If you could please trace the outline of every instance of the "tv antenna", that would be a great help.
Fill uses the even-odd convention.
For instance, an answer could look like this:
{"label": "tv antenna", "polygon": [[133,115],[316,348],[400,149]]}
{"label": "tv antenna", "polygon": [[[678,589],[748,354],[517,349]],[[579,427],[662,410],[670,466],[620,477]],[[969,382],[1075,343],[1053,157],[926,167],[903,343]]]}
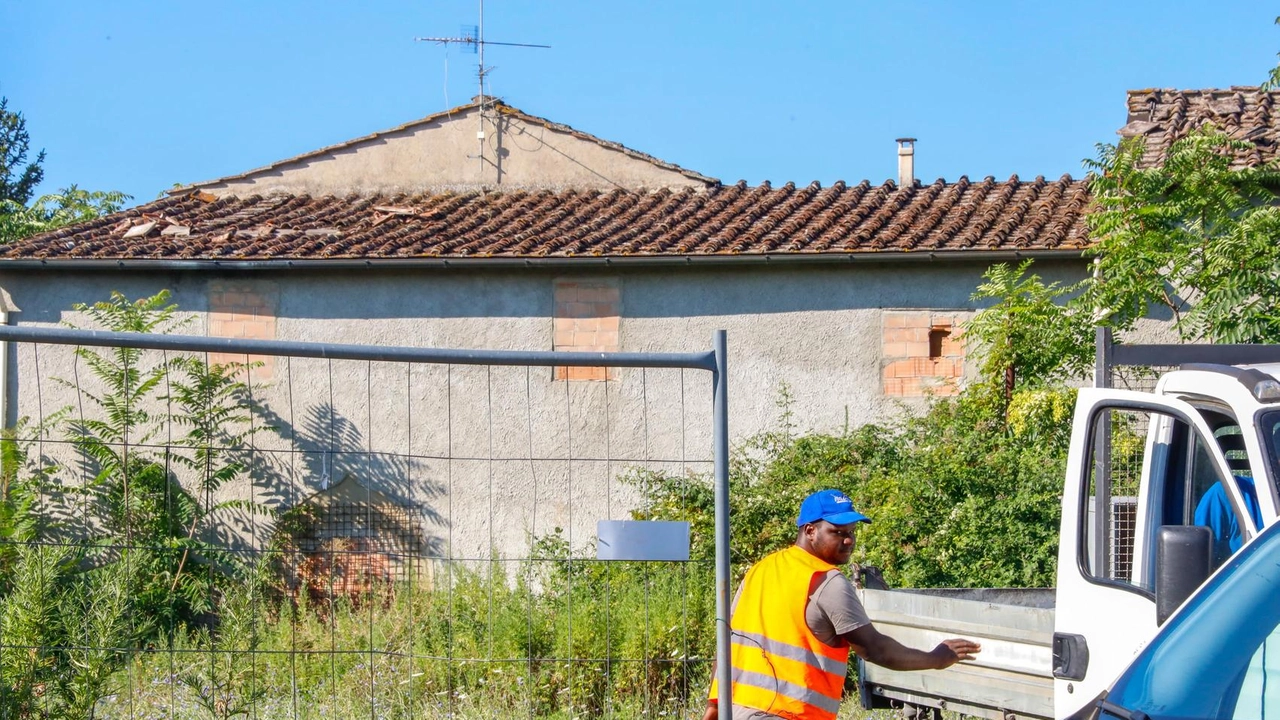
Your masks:
{"label": "tv antenna", "polygon": [[550,49],[549,45],[503,42],[485,40],[483,32],[484,0],[479,0],[478,25],[462,26],[459,37],[414,37],[415,42],[432,42],[446,46],[456,44],[470,49],[472,53],[478,54],[477,70],[478,90],[477,99],[480,123],[477,133],[481,179],[484,173],[485,115],[487,96],[485,92],[485,78],[496,67],[486,67],[484,63],[484,51],[486,45],[545,49]]}

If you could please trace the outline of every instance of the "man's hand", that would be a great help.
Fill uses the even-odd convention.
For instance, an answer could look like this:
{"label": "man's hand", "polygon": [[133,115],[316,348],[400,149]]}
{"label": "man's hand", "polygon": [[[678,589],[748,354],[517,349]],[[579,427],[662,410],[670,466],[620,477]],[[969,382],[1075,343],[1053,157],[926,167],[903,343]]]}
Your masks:
{"label": "man's hand", "polygon": [[717,720],[718,716],[718,702],[715,700],[709,700],[707,709],[702,720]]}
{"label": "man's hand", "polygon": [[978,643],[964,639],[950,639],[944,641],[930,651],[926,651],[907,647],[891,637],[879,632],[873,625],[868,624],[859,627],[841,637],[850,643],[851,649],[866,660],[893,670],[914,670],[941,669],[949,667],[962,660],[972,660],[981,649]]}
{"label": "man's hand", "polygon": [[934,648],[931,654],[939,660],[939,664],[935,669],[943,669],[951,666],[961,661],[972,660],[981,649],[978,643],[965,639],[947,639]]}

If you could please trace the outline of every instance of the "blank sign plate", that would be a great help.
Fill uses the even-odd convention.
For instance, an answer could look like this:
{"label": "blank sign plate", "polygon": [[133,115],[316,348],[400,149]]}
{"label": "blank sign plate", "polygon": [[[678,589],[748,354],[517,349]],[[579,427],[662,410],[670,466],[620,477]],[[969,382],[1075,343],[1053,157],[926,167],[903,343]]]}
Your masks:
{"label": "blank sign plate", "polygon": [[690,549],[690,527],[688,522],[662,521],[600,520],[597,526],[597,560],[647,561],[688,561]]}

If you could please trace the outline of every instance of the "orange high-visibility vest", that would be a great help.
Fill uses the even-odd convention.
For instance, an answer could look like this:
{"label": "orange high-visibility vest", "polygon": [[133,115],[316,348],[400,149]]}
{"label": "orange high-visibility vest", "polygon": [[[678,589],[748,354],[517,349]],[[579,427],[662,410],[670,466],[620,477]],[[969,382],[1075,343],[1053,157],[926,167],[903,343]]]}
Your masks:
{"label": "orange high-visibility vest", "polygon": [[[766,557],[749,569],[743,581],[737,604],[731,618],[732,703],[761,710],[791,720],[835,720],[840,706],[849,653],[849,647],[836,648],[823,644],[806,625],[805,612],[811,580],[815,574],[824,574],[836,568],[795,545]],[[713,680],[710,697],[718,699],[718,683]]]}

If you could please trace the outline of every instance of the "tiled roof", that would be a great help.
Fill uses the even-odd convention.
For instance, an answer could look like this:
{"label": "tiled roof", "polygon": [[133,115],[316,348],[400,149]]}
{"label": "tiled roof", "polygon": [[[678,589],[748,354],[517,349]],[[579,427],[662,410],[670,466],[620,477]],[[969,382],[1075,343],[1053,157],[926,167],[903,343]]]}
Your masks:
{"label": "tiled roof", "polygon": [[899,188],[894,183],[821,186],[720,186],[704,191],[533,191],[385,196],[314,197],[302,195],[219,197],[199,191],[173,196],[93,221],[0,246],[0,267],[5,260],[139,259],[162,260],[284,260],[452,258],[658,257],[878,253],[916,251],[1080,250],[1088,243],[1084,218],[1089,201],[1086,182],[1072,179],[1020,181],[1016,176],[1007,181],[943,182]]}
{"label": "tiled roof", "polygon": [[1276,159],[1280,135],[1280,92],[1264,91],[1257,87],[1232,87],[1228,89],[1189,90],[1159,89],[1134,90],[1128,93],[1128,123],[1118,131],[1122,137],[1145,136],[1147,141],[1144,164],[1155,165],[1163,161],[1172,143],[1195,129],[1207,124],[1216,125],[1233,138],[1248,141],[1254,146],[1239,159],[1240,164],[1254,166]]}
{"label": "tiled roof", "polygon": [[[245,179],[266,172],[275,171],[284,166],[327,155],[336,151],[356,146],[447,119],[454,115],[480,108],[482,99],[477,97],[470,103],[437,113],[388,129],[321,148],[275,162],[268,165],[244,172],[211,180],[195,183],[173,190],[169,194],[178,194],[189,190],[215,186],[225,182]],[[485,96],[483,100],[484,110],[567,134],[577,139],[583,140],[682,175],[710,186],[717,185],[720,181],[628,147],[535,115],[530,114],[506,104],[501,99]]]}

